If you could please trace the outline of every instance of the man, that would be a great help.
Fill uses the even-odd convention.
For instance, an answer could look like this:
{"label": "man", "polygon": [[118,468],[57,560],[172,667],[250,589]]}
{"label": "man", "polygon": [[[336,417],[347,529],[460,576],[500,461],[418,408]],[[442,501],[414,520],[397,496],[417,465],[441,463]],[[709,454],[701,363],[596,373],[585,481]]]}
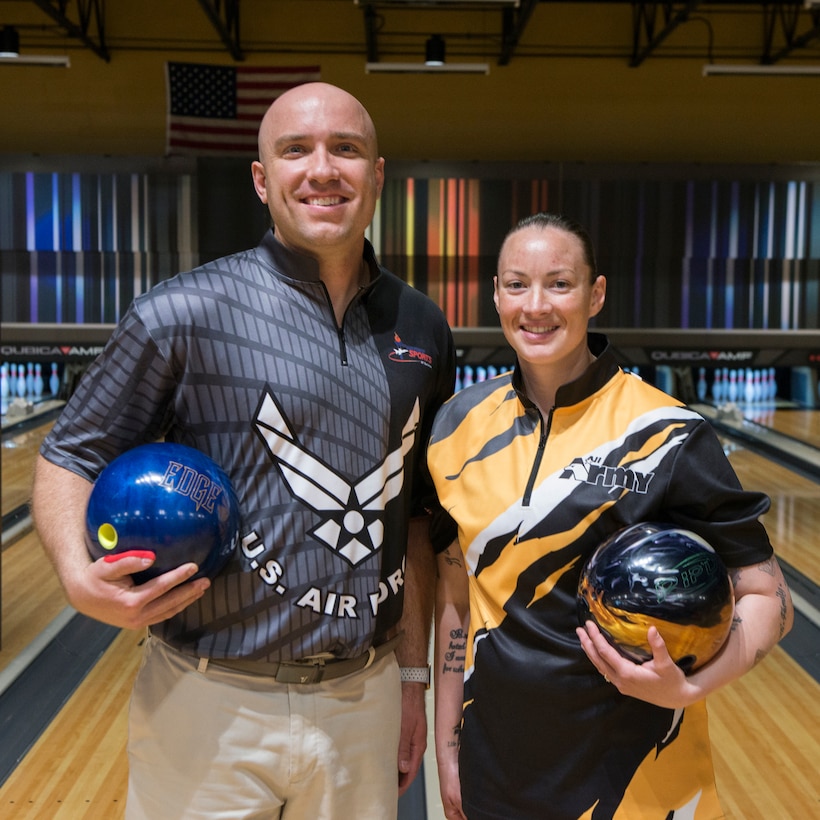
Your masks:
{"label": "man", "polygon": [[[135,301],[43,445],[36,472],[32,510],[42,539],[72,604],[87,615],[120,627],[152,627],[130,710],[128,817],[390,818],[420,764],[426,740],[424,694],[433,581],[428,515],[433,496],[418,467],[435,410],[453,392],[454,352],[447,321],[431,301],[379,267],[365,235],[385,179],[373,123],[359,101],[337,87],[313,82],[290,90],[274,101],[259,127],[259,160],[251,164],[255,190],[270,212],[274,226],[256,249],[217,260],[159,285]],[[95,477],[119,452],[163,437],[204,451],[229,473],[243,513],[241,545],[229,566],[212,581],[191,578],[197,568],[190,563],[135,587],[129,575],[151,563],[138,555],[91,563],[84,546],[84,511]]]}

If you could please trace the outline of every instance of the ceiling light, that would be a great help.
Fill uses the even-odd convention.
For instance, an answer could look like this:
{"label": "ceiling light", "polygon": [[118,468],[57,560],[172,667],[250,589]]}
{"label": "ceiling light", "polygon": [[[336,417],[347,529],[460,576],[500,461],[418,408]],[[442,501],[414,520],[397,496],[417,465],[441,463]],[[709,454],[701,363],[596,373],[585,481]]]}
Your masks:
{"label": "ceiling light", "polygon": [[0,65],[27,65],[49,67],[70,67],[70,60],[68,56],[60,56],[38,55],[22,56],[20,55],[15,57],[0,56]]}
{"label": "ceiling light", "polygon": [[68,56],[37,55],[20,55],[19,50],[19,36],[15,26],[4,26],[0,31],[0,64],[9,65],[34,65],[52,67],[70,67],[70,61]]}
{"label": "ceiling light", "polygon": [[432,73],[489,74],[489,63],[445,63],[441,65],[429,65],[420,62],[412,63],[397,63],[367,62],[365,67],[366,73]]}
{"label": "ceiling light", "polygon": [[433,35],[426,41],[425,50],[425,65],[430,66],[440,66],[444,65],[445,59],[445,53],[446,47],[444,39],[439,35]]}
{"label": "ceiling light", "polygon": [[820,66],[798,65],[750,65],[708,64],[703,66],[702,73],[704,77],[713,76],[739,76],[743,75],[752,76],[820,76]]}
{"label": "ceiling light", "polygon": [[498,6],[511,6],[518,7],[521,0],[354,0],[355,5],[377,5],[381,6],[400,5],[422,7],[448,6],[452,5],[465,4],[477,6],[481,5]]}
{"label": "ceiling light", "polygon": [[446,43],[441,35],[433,35],[427,39],[425,46],[425,59],[424,63],[416,62],[366,62],[366,73],[472,73],[489,74],[489,65],[485,63],[445,63]]}
{"label": "ceiling light", "polygon": [[11,26],[4,26],[0,32],[0,57],[19,57],[19,36],[15,27]]}

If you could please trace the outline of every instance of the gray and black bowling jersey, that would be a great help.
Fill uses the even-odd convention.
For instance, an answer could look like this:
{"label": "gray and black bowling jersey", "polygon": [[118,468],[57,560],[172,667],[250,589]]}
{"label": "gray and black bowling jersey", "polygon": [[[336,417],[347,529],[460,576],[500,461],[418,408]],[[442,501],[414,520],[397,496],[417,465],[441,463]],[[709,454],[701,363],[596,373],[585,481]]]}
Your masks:
{"label": "gray and black bowling jersey", "polygon": [[198,656],[288,660],[327,651],[343,658],[360,654],[397,622],[402,609],[405,550],[409,516],[433,507],[435,497],[423,466],[423,452],[435,412],[453,390],[454,348],[445,317],[432,301],[377,265],[371,246],[365,242],[364,257],[371,270],[371,283],[354,299],[339,328],[314,261],[287,251],[269,231],[258,248],[226,257],[159,284],[132,304],[100,357],[92,365],[40,450],[45,458],[92,481],[113,458],[132,447],[162,438],[197,448],[212,457],[229,474],[241,504],[242,530],[238,551],[201,600],[152,630],[160,637],[184,652]]}

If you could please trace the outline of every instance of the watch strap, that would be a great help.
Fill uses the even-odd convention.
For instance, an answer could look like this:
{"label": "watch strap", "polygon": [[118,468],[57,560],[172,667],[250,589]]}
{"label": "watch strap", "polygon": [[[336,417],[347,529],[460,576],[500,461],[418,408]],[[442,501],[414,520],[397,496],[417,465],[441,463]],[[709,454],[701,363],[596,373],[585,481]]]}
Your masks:
{"label": "watch strap", "polygon": [[400,667],[400,679],[402,683],[409,682],[423,683],[428,689],[430,685],[430,665],[422,667]]}

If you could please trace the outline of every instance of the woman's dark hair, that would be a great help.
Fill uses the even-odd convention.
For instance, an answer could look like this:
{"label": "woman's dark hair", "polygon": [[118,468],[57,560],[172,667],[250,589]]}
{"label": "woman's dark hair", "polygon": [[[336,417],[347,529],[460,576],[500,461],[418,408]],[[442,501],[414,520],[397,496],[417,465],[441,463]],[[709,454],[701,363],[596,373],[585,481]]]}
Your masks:
{"label": "woman's dark hair", "polygon": [[584,255],[584,260],[591,272],[591,282],[595,281],[598,275],[595,251],[592,241],[586,229],[578,223],[573,220],[558,214],[541,212],[521,219],[509,232],[506,238],[523,229],[534,227],[542,229],[555,228],[572,234],[578,238],[581,243]]}

